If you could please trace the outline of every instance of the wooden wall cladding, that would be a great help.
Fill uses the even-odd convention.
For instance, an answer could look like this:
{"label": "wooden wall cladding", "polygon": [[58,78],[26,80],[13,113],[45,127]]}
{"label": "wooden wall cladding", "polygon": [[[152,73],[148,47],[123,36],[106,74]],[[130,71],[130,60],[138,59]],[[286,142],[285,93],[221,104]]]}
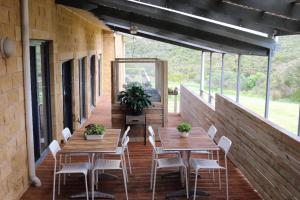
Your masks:
{"label": "wooden wall cladding", "polygon": [[[216,103],[215,111],[208,105],[199,98],[197,99],[193,93],[182,87],[182,97],[184,105],[181,110],[185,109],[182,116],[187,121],[197,122],[196,125],[203,125],[206,129],[210,122],[214,123],[218,130],[217,138],[224,135],[231,139],[233,144],[229,154],[230,159],[236,164],[252,185],[264,199],[294,199],[292,200],[300,199],[300,139],[296,136],[291,135],[287,132],[269,121],[252,112],[246,108],[227,98],[220,95],[216,95]],[[187,114],[192,113],[192,115]]]}
{"label": "wooden wall cladding", "polygon": [[180,99],[180,111],[181,117],[185,120],[189,122],[194,126],[200,126],[204,128],[206,130],[208,130],[211,125],[216,123],[215,122],[216,117],[215,115],[215,111],[213,107],[207,103],[202,100],[199,96],[181,85],[180,90],[181,94]]}

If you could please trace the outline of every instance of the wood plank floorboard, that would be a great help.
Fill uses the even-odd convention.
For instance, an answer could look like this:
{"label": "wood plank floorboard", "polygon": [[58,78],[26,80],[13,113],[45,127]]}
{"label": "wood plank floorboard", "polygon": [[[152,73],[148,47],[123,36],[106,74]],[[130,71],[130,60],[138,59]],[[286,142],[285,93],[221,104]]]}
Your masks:
{"label": "wood plank floorboard", "polygon": [[[151,155],[152,151],[149,143],[144,146],[142,142],[130,142],[129,148],[132,165],[132,174],[129,175],[128,191],[129,195],[129,199],[138,200],[150,200],[152,193],[149,188],[150,171],[151,163]],[[37,169],[37,174],[42,182],[42,187],[30,187],[21,198],[23,200],[45,200],[52,199],[53,171],[53,160],[52,155],[48,155]],[[251,187],[245,178],[237,168],[229,161],[229,195],[231,200],[256,200],[261,198]],[[225,172],[221,173],[222,187],[220,191],[218,185],[217,172],[215,172],[216,179],[214,183],[212,176],[212,171],[210,174],[207,170],[203,170],[199,179],[198,188],[211,194],[207,197],[199,197],[196,199],[215,200],[222,200],[226,199],[225,186]],[[180,181],[178,177],[161,178],[160,175],[166,172],[172,171],[172,169],[158,171],[156,193],[155,199],[161,200],[166,198],[167,191],[168,192],[181,189]],[[115,180],[99,180],[99,191],[106,192],[115,195],[116,199],[125,199],[125,195],[122,174],[118,171],[107,171],[119,177]],[[110,102],[109,98],[102,97],[97,103],[98,103],[87,123],[92,122],[104,123],[107,127],[111,127]],[[68,199],[71,194],[85,191],[84,182],[84,178],[79,175],[72,175],[67,177],[66,185],[61,184],[61,194],[55,198],[58,199]],[[182,120],[179,114],[169,114],[169,121],[168,126],[174,126]],[[73,162],[85,161],[84,157],[73,158]],[[194,187],[194,179],[192,179],[190,187]],[[224,163],[223,158],[220,162]],[[224,156],[221,153],[221,158]],[[186,199],[184,198],[176,198],[179,199]]]}

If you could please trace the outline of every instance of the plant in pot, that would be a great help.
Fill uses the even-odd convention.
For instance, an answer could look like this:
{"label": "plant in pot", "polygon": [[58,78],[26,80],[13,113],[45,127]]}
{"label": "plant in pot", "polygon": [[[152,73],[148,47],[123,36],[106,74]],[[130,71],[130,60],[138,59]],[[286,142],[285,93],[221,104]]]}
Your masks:
{"label": "plant in pot", "polygon": [[144,87],[140,84],[135,82],[133,83],[128,84],[124,91],[121,91],[119,95],[118,96],[118,101],[119,99],[121,105],[126,105],[129,114],[134,115],[139,115],[143,113],[144,108],[146,108],[152,105],[151,99],[150,101],[151,96],[146,93]]}
{"label": "plant in pot", "polygon": [[177,125],[177,129],[180,133],[182,138],[183,137],[188,137],[189,135],[189,133],[192,128],[191,124],[184,122],[181,123]]}
{"label": "plant in pot", "polygon": [[105,131],[105,127],[101,124],[90,124],[86,126],[85,132],[85,136],[86,140],[94,140],[103,139]]}

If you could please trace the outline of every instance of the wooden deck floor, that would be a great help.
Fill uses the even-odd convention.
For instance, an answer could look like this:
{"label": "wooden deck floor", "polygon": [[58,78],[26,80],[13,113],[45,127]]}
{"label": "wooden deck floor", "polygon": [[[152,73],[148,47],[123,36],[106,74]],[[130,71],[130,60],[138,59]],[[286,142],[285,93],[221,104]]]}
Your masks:
{"label": "wooden deck floor", "polygon": [[[129,144],[129,148],[131,155],[132,166],[133,172],[130,176],[128,185],[129,199],[140,200],[147,200],[151,199],[151,192],[149,189],[149,184],[151,160],[151,148],[149,144],[144,146],[142,142],[133,142]],[[30,187],[21,199],[26,200],[47,200],[52,198],[53,162],[52,156],[48,155],[38,168],[36,173],[42,182],[42,187],[36,188],[34,187]],[[230,199],[235,200],[255,200],[260,199],[256,192],[251,188],[247,181],[236,167],[229,161],[229,191]],[[213,183],[212,174],[210,174],[206,171],[202,171],[198,184],[198,188],[209,193],[211,196],[198,198],[196,199],[205,199],[209,200],[216,199],[225,199],[225,185],[224,172],[222,175],[222,185],[223,187],[221,191],[218,188],[218,182]],[[114,174],[119,176],[120,178],[116,180],[104,180],[100,182],[100,191],[110,193],[115,195],[116,199],[125,199],[124,188],[120,172],[111,172]],[[67,178],[67,184],[61,188],[61,195],[56,199],[69,199],[68,196],[75,193],[84,191],[84,180],[82,176],[73,175]],[[109,101],[106,97],[98,101],[99,105],[93,112],[93,114],[88,121],[100,122],[109,127],[111,126]],[[165,199],[166,193],[172,191],[180,189],[179,179],[175,177],[163,179],[159,177],[157,180],[156,199]],[[174,114],[169,114],[169,126],[174,126],[181,120],[180,115]],[[161,171],[157,174],[159,175],[166,171]],[[85,158],[78,158],[79,161]]]}

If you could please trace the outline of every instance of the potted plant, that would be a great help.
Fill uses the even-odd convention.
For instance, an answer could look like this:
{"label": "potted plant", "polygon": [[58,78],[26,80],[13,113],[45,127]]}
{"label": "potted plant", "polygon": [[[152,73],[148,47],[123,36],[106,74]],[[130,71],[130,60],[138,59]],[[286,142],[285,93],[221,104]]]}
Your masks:
{"label": "potted plant", "polygon": [[146,93],[144,88],[141,84],[134,82],[135,83],[131,83],[126,86],[125,91],[121,91],[119,95],[118,96],[118,101],[119,99],[121,105],[126,105],[127,108],[129,112],[129,114],[135,115],[139,115],[143,113],[144,108],[146,108],[152,105],[150,98],[151,96]]}
{"label": "potted plant", "polygon": [[86,126],[85,132],[85,136],[86,140],[96,140],[103,139],[105,131],[105,127],[101,124],[90,124]]}
{"label": "potted plant", "polygon": [[181,123],[177,125],[177,129],[180,133],[182,138],[183,137],[188,137],[189,133],[192,128],[191,124],[184,122]]}

